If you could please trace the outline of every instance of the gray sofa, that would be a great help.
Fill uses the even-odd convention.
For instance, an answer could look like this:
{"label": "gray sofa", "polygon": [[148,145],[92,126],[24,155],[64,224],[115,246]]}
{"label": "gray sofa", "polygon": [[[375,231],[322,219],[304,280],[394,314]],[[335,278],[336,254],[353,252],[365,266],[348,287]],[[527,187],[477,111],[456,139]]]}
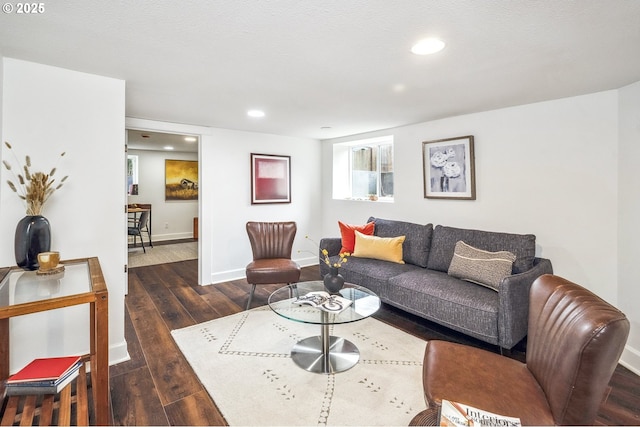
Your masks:
{"label": "gray sofa", "polygon": [[[373,290],[383,302],[465,334],[509,350],[527,335],[529,289],[534,280],[540,275],[553,272],[550,260],[535,257],[535,236],[530,234],[523,235],[456,228],[438,225],[434,228],[432,224],[423,225],[400,221],[370,217],[367,222],[375,221],[374,235],[380,237],[406,236],[402,246],[404,264],[367,258],[350,257],[340,268],[340,272],[347,282],[358,284]],[[509,251],[516,256],[512,269],[512,274],[501,280],[497,291],[493,289],[451,276],[448,272],[458,240],[484,251]],[[341,248],[341,238],[321,238],[320,248],[328,251],[332,262],[338,259],[338,254]],[[330,271],[320,253],[320,271],[323,276]]]}

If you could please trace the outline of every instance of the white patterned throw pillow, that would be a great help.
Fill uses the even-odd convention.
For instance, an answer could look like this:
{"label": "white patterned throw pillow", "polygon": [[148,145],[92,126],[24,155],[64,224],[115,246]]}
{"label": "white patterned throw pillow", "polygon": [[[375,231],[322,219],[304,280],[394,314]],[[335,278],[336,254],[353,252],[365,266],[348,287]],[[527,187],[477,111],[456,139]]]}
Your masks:
{"label": "white patterned throw pillow", "polygon": [[454,277],[482,285],[488,287],[497,291],[503,278],[511,275],[513,263],[517,257],[513,253],[506,251],[491,252],[479,249],[469,245],[462,241],[458,241],[455,246],[454,255],[448,270],[448,274]]}

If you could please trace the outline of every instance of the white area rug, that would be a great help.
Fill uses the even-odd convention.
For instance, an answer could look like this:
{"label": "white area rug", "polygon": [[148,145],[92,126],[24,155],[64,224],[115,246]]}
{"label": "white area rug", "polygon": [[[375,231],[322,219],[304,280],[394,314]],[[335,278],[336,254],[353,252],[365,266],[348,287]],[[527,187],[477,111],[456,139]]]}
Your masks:
{"label": "white area rug", "polygon": [[145,246],[146,252],[143,252],[142,248],[138,243],[138,247],[130,249],[128,253],[128,264],[129,268],[175,262],[192,259],[197,259],[198,253],[197,242],[188,242],[182,243],[157,245],[153,247]]}
{"label": "white area rug", "polygon": [[173,337],[203,384],[230,425],[312,425],[407,426],[412,417],[425,408],[422,380],[422,363],[425,345],[424,341],[372,318],[331,328],[331,334],[345,338],[355,343],[360,352],[360,359],[357,365],[345,372],[334,374],[314,374],[301,369],[290,359],[290,350],[298,340],[320,334],[320,327],[291,321],[278,316],[265,306],[171,332]]}

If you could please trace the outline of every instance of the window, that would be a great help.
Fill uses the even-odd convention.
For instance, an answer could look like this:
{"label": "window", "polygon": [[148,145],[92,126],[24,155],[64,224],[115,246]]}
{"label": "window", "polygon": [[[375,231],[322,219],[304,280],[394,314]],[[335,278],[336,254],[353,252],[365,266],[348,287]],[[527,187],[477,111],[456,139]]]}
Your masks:
{"label": "window", "polygon": [[393,201],[393,138],[389,136],[380,138],[334,144],[334,186],[333,197],[340,199],[367,200],[378,200]]}

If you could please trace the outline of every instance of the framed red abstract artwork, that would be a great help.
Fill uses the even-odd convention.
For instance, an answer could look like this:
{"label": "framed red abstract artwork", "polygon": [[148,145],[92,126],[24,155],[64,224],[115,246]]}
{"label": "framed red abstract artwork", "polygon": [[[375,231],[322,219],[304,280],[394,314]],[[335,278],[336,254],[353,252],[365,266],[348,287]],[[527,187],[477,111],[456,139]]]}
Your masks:
{"label": "framed red abstract artwork", "polygon": [[290,156],[259,154],[251,153],[251,204],[291,203]]}

